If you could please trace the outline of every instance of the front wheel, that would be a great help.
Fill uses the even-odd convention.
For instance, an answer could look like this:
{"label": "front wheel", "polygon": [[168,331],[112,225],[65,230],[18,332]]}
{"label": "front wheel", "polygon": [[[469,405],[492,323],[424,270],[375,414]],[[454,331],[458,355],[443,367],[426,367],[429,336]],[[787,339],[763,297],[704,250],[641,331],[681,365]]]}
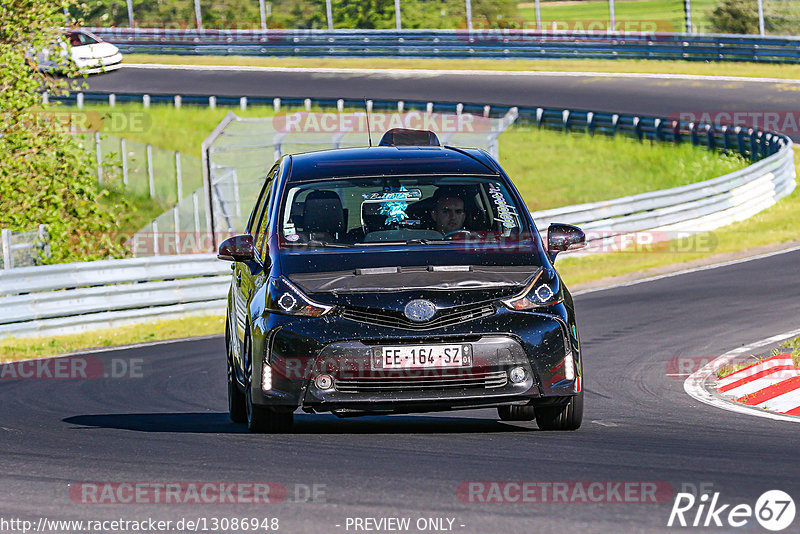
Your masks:
{"label": "front wheel", "polygon": [[525,406],[509,405],[507,406],[502,406],[498,407],[498,414],[500,419],[504,421],[532,421],[535,417],[535,410],[533,406]]}
{"label": "front wheel", "polygon": [[229,416],[232,421],[236,423],[243,423],[247,421],[246,410],[246,404],[245,395],[239,390],[230,360],[228,360],[228,376],[227,380],[228,390],[228,400]]}
{"label": "front wheel", "polygon": [[246,394],[246,417],[248,429],[254,433],[285,433],[291,431],[293,424],[293,412],[276,411],[267,406],[253,405],[249,387]]}
{"label": "front wheel", "polygon": [[[246,421],[249,431],[255,433],[285,433],[290,431],[293,425],[293,411],[277,411],[267,406],[253,404],[252,399],[252,392],[251,388],[253,368],[251,354],[247,352],[248,357],[247,368],[247,384],[244,395],[245,399],[245,407]],[[247,350],[251,349],[248,342]]]}
{"label": "front wheel", "polygon": [[576,430],[581,426],[583,414],[583,391],[571,397],[567,404],[559,406],[545,406],[537,407],[535,416],[537,424],[541,430]]}

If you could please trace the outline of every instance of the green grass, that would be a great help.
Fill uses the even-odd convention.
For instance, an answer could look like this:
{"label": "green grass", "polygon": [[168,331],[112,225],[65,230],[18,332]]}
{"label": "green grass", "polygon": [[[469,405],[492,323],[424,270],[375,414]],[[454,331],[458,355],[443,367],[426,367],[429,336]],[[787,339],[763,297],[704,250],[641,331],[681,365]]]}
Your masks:
{"label": "green grass", "polygon": [[[685,31],[685,19],[683,2],[678,0],[643,0],[619,1],[615,2],[615,26],[618,30],[639,31],[656,31],[681,32]],[[556,22],[556,29],[586,29],[605,30],[610,15],[608,2],[604,0],[586,0],[578,2],[542,2],[541,7],[542,28],[552,30],[552,23]],[[692,23],[695,31],[710,31],[708,14],[716,4],[716,0],[692,0]],[[518,9],[521,20],[530,21],[526,27],[535,27],[535,8],[527,3]]]}
{"label": "green grass", "polygon": [[207,107],[185,106],[177,109],[171,105],[157,104],[145,109],[140,103],[117,104],[113,109],[106,105],[84,105],[84,112],[96,112],[102,115],[108,123],[129,124],[133,122],[125,117],[137,117],[137,127],[102,130],[102,134],[106,133],[132,141],[145,144],[150,144],[161,149],[180,152],[185,155],[197,158],[201,157],[201,143],[219,123],[230,110],[240,117],[267,117],[275,115],[272,107],[252,106],[243,111],[238,108],[219,107],[213,110]]}
{"label": "green grass", "polygon": [[768,356],[760,356],[751,355],[748,360],[741,362],[724,366],[716,371],[717,378],[722,378],[751,365],[772,356],[785,352],[786,349],[791,349],[791,354],[795,367],[800,368],[800,336],[784,342],[783,342],[778,349],[773,350]]}
{"label": "green grass", "polygon": [[548,59],[527,60],[517,59],[490,60],[474,59],[452,60],[438,59],[360,58],[313,58],[279,57],[209,56],[154,55],[131,54],[125,56],[126,63],[250,66],[292,68],[391,69],[467,70],[506,71],[545,71],[670,74],[706,75],[790,79],[800,79],[800,65],[762,64],[743,62],[713,62],[650,60]]}
{"label": "green grass", "polygon": [[0,339],[0,363],[22,359],[45,357],[60,354],[66,354],[83,350],[189,337],[196,337],[224,333],[224,316],[200,315],[182,318],[147,322],[140,324],[125,326],[112,329],[105,329],[70,335],[40,337],[34,338],[12,338]]}
{"label": "green grass", "polygon": [[[536,210],[606,199],[683,185],[712,178],[742,168],[747,164],[740,158],[728,157],[686,144],[681,145],[642,143],[625,138],[592,137],[580,134],[567,134],[524,126],[513,126],[499,137],[500,162],[520,189],[530,209]],[[191,155],[227,112],[225,108],[212,109],[189,107],[178,109],[160,104],[146,110],[148,128],[144,131],[124,133],[128,139]],[[273,108],[255,107],[242,112],[237,108],[233,110],[237,115],[245,117],[273,116]],[[134,113],[142,110],[138,105],[118,106],[111,111],[107,107],[95,106],[89,109],[103,113]],[[264,155],[267,160],[272,158],[272,153]]]}
{"label": "green grass", "polygon": [[792,194],[782,199],[775,205],[746,220],[720,228],[712,232],[699,234],[685,241],[668,241],[638,250],[606,253],[582,257],[566,257],[558,260],[558,269],[568,284],[573,285],[604,279],[610,279],[630,273],[640,272],[665,266],[700,260],[712,260],[717,255],[737,252],[762,246],[791,242],[797,240],[800,226],[800,192],[796,189]]}
{"label": "green grass", "polygon": [[800,337],[796,337],[781,344],[781,349],[792,349],[792,354],[793,360],[796,367],[800,368]]}
{"label": "green grass", "polygon": [[716,177],[746,167],[745,161],[739,157],[726,157],[714,152],[687,144],[678,145],[641,142],[623,137],[613,138],[539,130],[528,126],[513,126],[499,137],[499,161],[519,189],[530,210],[538,210],[608,199],[684,185]]}

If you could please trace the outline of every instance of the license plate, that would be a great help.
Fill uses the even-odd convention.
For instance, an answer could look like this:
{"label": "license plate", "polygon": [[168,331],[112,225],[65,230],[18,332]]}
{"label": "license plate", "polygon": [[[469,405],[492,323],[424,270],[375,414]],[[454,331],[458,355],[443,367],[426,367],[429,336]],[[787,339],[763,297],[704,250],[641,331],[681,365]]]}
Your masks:
{"label": "license plate", "polygon": [[459,367],[472,366],[470,345],[452,344],[450,345],[423,345],[391,346],[383,347],[376,352],[377,367],[384,369],[419,369]]}

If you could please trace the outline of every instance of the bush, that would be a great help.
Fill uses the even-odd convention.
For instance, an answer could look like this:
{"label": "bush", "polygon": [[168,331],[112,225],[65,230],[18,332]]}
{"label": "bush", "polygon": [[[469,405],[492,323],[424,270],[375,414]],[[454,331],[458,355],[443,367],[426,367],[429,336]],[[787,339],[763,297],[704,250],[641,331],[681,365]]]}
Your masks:
{"label": "bush", "polygon": [[[718,33],[759,34],[758,8],[756,0],[722,0],[709,15],[713,31]],[[763,6],[764,10],[765,33],[776,35],[796,35],[798,26],[800,26],[800,3],[792,1],[770,2],[765,1]]]}
{"label": "bush", "polygon": [[709,16],[713,32],[720,33],[753,34],[759,34],[759,28],[757,2],[754,0],[722,0],[714,9]]}
{"label": "bush", "polygon": [[[0,227],[16,230],[28,230],[41,223],[47,224],[51,239],[51,257],[48,261],[53,263],[96,259],[125,255],[124,248],[112,240],[117,216],[98,202],[109,193],[97,186],[91,156],[80,144],[48,111],[50,107],[41,105],[41,89],[54,94],[67,92],[67,81],[37,70],[36,51],[53,50],[57,41],[61,40],[66,4],[44,0],[17,0],[0,3],[0,62],[3,66],[2,89],[0,95]],[[76,75],[74,69],[62,59],[61,68],[68,74]]]}

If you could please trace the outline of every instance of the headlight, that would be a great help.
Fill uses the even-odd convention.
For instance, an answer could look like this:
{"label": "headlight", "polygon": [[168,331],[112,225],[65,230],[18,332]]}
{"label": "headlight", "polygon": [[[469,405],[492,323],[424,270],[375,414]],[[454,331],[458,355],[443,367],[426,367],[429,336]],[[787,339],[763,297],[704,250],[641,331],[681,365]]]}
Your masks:
{"label": "headlight", "polygon": [[286,279],[282,278],[271,278],[269,283],[266,306],[270,311],[287,315],[317,317],[323,316],[332,310],[333,306],[318,303],[305,296],[299,289]]}
{"label": "headlight", "polygon": [[563,301],[563,295],[557,275],[551,269],[546,270],[540,268],[531,278],[524,289],[516,295],[508,299],[500,301],[508,308],[514,310],[527,310],[554,305]]}

